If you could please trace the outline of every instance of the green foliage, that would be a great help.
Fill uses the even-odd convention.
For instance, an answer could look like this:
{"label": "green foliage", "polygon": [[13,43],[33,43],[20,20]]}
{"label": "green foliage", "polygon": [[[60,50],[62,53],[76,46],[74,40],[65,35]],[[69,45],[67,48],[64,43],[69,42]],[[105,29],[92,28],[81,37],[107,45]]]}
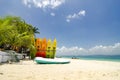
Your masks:
{"label": "green foliage", "polygon": [[[2,44],[7,45],[18,47],[24,46],[25,47],[30,49],[31,54],[31,58],[34,58],[36,50],[32,41],[33,41],[32,38],[34,38],[35,33],[39,33],[38,28],[35,27],[27,23],[22,19],[20,17],[12,16],[7,16],[5,17],[0,17],[0,45]],[[11,47],[13,48],[15,47]]]}
{"label": "green foliage", "polygon": [[31,59],[34,59],[36,54],[35,54],[37,51],[35,47],[36,46],[31,45],[30,48],[30,53]]}

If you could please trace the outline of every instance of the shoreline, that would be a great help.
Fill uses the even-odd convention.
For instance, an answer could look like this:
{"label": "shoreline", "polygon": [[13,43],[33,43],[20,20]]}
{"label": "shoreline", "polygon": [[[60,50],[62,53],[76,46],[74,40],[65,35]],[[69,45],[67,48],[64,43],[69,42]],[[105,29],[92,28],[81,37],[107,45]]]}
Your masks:
{"label": "shoreline", "polygon": [[29,60],[21,61],[20,63],[10,64],[6,64],[0,65],[0,79],[3,80],[119,80],[120,76],[120,62],[114,62],[104,61],[88,60],[72,59],[68,59],[72,62],[68,64],[36,64],[33,60]]}
{"label": "shoreline", "polygon": [[[100,55],[101,56],[97,55],[93,55],[95,56],[92,55],[88,56],[77,56],[79,57],[73,56],[74,57],[70,56],[66,57],[68,56],[64,57],[63,58],[69,59],[73,59],[86,60],[92,60],[101,61],[105,61],[116,62],[120,62],[120,55],[113,55],[115,56],[111,55],[104,55],[106,56]],[[61,56],[61,58],[62,58],[62,57]]]}

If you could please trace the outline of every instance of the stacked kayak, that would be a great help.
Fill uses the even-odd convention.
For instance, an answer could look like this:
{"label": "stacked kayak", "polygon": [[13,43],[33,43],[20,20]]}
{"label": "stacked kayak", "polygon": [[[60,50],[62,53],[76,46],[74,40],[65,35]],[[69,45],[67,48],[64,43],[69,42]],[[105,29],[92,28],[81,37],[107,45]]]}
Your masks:
{"label": "stacked kayak", "polygon": [[66,59],[56,58],[55,57],[56,53],[57,41],[55,38],[52,43],[51,39],[50,38],[47,42],[46,38],[43,39],[37,38],[35,42],[35,44],[37,51],[35,59],[34,59],[36,63],[41,64],[65,64],[70,63],[70,61]]}
{"label": "stacked kayak", "polygon": [[53,59],[40,57],[36,57],[35,60],[36,63],[41,64],[65,64],[70,63],[70,61],[66,59],[59,58],[55,58]]}
{"label": "stacked kayak", "polygon": [[37,50],[36,57],[50,58],[54,58],[55,56],[57,43],[56,39],[54,39],[53,43],[49,38],[48,42],[45,37],[44,39],[37,38],[35,42],[35,45]]}

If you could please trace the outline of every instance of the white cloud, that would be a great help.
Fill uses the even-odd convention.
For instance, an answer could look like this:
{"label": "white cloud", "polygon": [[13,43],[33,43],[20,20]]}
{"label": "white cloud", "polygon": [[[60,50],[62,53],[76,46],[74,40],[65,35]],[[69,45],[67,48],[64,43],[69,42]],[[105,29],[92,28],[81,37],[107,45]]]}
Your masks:
{"label": "white cloud", "polygon": [[55,13],[51,12],[53,13],[50,13],[51,16],[55,16]]}
{"label": "white cloud", "polygon": [[57,55],[120,55],[120,43],[117,43],[111,46],[105,46],[101,45],[93,47],[88,49],[77,47],[78,46],[74,47],[68,48],[64,46],[60,48],[57,48]]}
{"label": "white cloud", "polygon": [[70,20],[68,19],[65,20],[68,22],[70,22]]}
{"label": "white cloud", "polygon": [[85,16],[86,11],[85,10],[81,10],[78,14],[82,16]]}
{"label": "white cloud", "polygon": [[66,18],[66,21],[69,22],[73,19],[75,19],[79,18],[83,16],[85,16],[86,12],[85,10],[81,10],[77,13],[75,13],[71,15],[70,13]]}
{"label": "white cloud", "polygon": [[34,6],[38,8],[43,8],[41,9],[49,8],[54,9],[59,6],[63,4],[65,1],[66,0],[23,0],[23,3],[27,6],[29,7]]}

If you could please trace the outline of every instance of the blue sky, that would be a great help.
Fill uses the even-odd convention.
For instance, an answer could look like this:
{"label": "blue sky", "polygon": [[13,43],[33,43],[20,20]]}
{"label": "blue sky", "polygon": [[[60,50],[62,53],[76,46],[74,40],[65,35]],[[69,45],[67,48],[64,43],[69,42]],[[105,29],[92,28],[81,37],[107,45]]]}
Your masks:
{"label": "blue sky", "polygon": [[[66,53],[71,53],[71,51],[74,50],[78,51],[76,52],[72,52],[72,53],[77,54],[81,53],[90,54],[88,53],[95,54],[120,54],[120,8],[120,0],[0,0],[0,16],[4,16],[9,15],[19,16],[25,20],[26,22],[31,24],[39,28],[40,34],[36,35],[37,37],[42,38],[46,37],[48,39],[52,39],[56,38],[58,42],[58,55],[60,52],[68,54]],[[112,50],[111,52],[104,52],[107,50],[109,51]],[[89,51],[92,50],[95,49],[95,51]],[[83,52],[80,50],[84,50]]]}

